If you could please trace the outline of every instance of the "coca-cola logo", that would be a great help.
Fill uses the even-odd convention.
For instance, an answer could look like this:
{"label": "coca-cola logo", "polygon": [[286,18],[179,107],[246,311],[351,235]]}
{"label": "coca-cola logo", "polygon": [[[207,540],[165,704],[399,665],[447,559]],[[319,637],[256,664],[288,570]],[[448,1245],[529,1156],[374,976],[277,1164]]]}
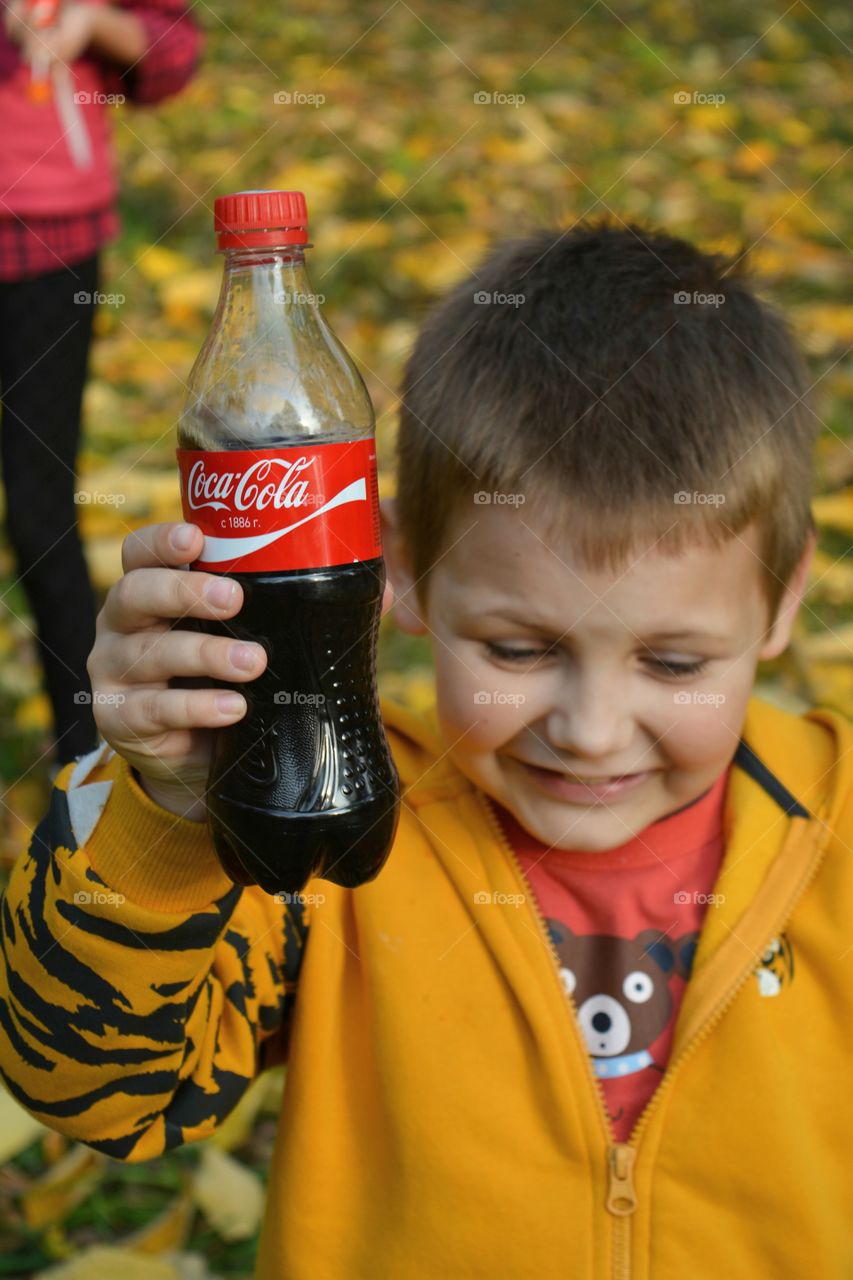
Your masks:
{"label": "coca-cola logo", "polygon": [[[276,508],[296,508],[312,504],[309,478],[299,478],[315,459],[304,456],[289,461],[279,457],[259,459],[244,470],[236,472],[230,471],[207,470],[204,459],[199,459],[191,466],[187,479],[187,500],[192,511],[207,508],[242,511],[251,510],[263,511],[269,506]],[[272,468],[282,468],[278,474]]]}

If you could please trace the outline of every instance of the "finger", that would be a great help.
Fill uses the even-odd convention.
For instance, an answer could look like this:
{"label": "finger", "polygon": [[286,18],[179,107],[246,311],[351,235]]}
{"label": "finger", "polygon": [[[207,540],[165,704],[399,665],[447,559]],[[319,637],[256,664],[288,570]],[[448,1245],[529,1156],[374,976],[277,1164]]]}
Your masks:
{"label": "finger", "polygon": [[393,589],[390,582],[386,582],[384,590],[381,608],[381,612],[380,616],[383,616],[392,609],[394,601]]}
{"label": "finger", "polygon": [[173,677],[206,677],[212,680],[251,680],[260,675],[266,665],[266,653],[262,645],[175,629],[161,632],[144,631],[114,638],[103,653],[101,668],[105,681],[119,684],[136,684],[166,682]]}
{"label": "finger", "polygon": [[[187,730],[197,728],[213,728],[240,720],[246,714],[247,704],[242,695],[227,691],[211,689],[198,690],[176,689],[156,690],[130,690],[119,708],[108,717],[112,723],[107,726],[114,737],[134,736],[143,739],[171,730]],[[105,737],[109,736],[105,728],[100,728]],[[234,709],[228,710],[229,699]]]}
{"label": "finger", "polygon": [[127,633],[145,629],[165,619],[200,618],[226,618],[237,612],[242,604],[242,590],[239,584],[227,577],[199,572],[183,573],[175,569],[155,568],[140,568],[129,571],[111,588],[102,611],[106,629]]}
{"label": "finger", "polygon": [[200,777],[206,777],[209,766],[212,734],[216,732],[216,728],[207,727],[173,730],[161,735],[143,738],[128,733],[126,725],[120,724],[113,735],[102,734],[122,755],[133,756],[135,761],[141,757],[158,763],[157,773],[167,781],[170,777],[185,782],[193,771]]}
{"label": "finger", "polygon": [[[124,572],[141,567],[164,566],[177,566],[189,564],[200,556],[203,545],[203,537],[198,526],[175,521],[141,527],[127,535],[122,546],[122,566]],[[180,537],[185,537],[188,541],[180,542]]]}

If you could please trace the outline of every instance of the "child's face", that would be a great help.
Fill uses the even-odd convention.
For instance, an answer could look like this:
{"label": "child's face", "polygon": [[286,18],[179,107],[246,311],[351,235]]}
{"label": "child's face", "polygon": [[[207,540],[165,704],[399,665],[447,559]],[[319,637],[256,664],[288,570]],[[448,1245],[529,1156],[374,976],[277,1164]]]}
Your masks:
{"label": "child's face", "polygon": [[[754,526],[717,549],[693,546],[677,559],[651,548],[620,574],[592,573],[575,560],[568,540],[545,545],[527,508],[483,507],[453,530],[456,541],[430,572],[427,613],[419,613],[391,540],[386,537],[386,558],[398,603],[397,618],[406,631],[429,631],[436,669],[438,718],[451,758],[469,779],[511,812],[523,827],[548,845],[597,852],[613,847],[704,793],[729,764],[737,746],[758,660],[778,655],[787,644],[814,545],[810,542],[770,632],[758,553],[758,531]],[[595,794],[577,779],[610,779],[633,774],[630,784]],[[669,675],[664,664],[700,664],[696,671]]]}

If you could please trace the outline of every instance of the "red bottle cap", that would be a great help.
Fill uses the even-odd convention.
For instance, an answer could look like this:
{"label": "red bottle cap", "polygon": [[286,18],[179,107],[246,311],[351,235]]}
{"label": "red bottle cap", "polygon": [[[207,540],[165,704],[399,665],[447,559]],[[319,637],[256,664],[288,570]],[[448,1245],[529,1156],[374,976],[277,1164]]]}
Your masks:
{"label": "red bottle cap", "polygon": [[253,190],[217,197],[214,203],[214,228],[217,234],[219,249],[279,245],[302,245],[308,242],[308,225],[306,201],[303,193],[296,191]]}

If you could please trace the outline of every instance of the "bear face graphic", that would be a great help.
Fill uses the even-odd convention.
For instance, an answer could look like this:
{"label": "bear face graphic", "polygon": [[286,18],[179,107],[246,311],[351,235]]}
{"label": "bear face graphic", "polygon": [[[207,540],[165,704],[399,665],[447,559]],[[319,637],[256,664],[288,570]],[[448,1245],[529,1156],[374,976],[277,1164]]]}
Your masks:
{"label": "bear face graphic", "polygon": [[696,930],[673,940],[659,930],[647,929],[631,938],[602,934],[579,936],[561,922],[549,918],[547,925],[561,962],[561,974],[567,993],[574,999],[579,1023],[592,1058],[603,1059],[640,1055],[632,1069],[651,1064],[648,1049],[667,1025],[672,1012],[672,1000],[668,980],[673,974],[688,979],[699,935]]}

